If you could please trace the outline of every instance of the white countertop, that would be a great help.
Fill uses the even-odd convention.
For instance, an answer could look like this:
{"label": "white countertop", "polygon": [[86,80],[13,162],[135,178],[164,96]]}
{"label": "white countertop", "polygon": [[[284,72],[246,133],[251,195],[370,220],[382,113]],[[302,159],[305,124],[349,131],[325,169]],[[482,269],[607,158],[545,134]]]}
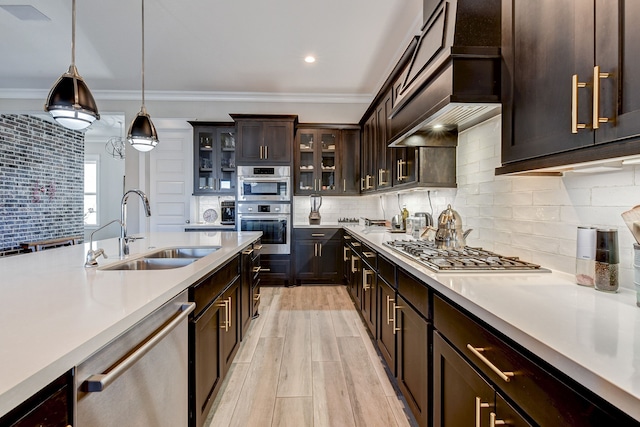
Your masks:
{"label": "white countertop", "polygon": [[636,419],[640,421],[640,307],[636,306],[636,293],[622,287],[618,293],[610,294],[574,284],[574,276],[560,272],[542,273],[437,273],[382,245],[384,241],[411,238],[407,235],[392,234],[376,227],[347,226],[346,229],[444,296],[450,299],[547,362]]}
{"label": "white countertop", "polygon": [[[260,236],[260,232],[195,232],[191,233],[152,233],[130,244],[130,259],[159,248],[185,246],[221,246],[219,250],[184,267],[168,270],[144,271],[104,271],[94,268],[84,268],[85,255],[89,247],[88,243],[0,259],[0,300],[2,304],[0,315],[0,417],[53,380],[82,361],[137,322],[229,259]],[[104,248],[109,259],[99,258],[100,267],[119,262],[117,238],[94,242],[94,247]]]}

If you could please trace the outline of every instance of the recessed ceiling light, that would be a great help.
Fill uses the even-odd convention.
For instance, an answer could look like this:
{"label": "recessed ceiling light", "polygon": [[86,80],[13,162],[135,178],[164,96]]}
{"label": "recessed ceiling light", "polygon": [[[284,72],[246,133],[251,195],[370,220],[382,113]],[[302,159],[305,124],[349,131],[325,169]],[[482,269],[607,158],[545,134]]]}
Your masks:
{"label": "recessed ceiling light", "polygon": [[306,63],[314,63],[316,60],[315,56],[310,55],[306,56],[305,59],[304,59]]}
{"label": "recessed ceiling light", "polygon": [[445,126],[441,124],[437,124],[433,126],[434,131],[435,130],[439,130],[443,128]]}
{"label": "recessed ceiling light", "polygon": [[51,19],[47,16],[34,7],[30,5],[0,5],[0,7],[17,18],[23,21],[50,21]]}

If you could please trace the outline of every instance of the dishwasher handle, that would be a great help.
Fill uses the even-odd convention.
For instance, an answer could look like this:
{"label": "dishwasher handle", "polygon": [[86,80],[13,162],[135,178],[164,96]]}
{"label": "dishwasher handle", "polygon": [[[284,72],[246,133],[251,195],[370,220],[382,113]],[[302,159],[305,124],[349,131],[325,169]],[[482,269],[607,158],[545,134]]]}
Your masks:
{"label": "dishwasher handle", "polygon": [[138,361],[177,327],[182,322],[187,319],[188,315],[196,308],[196,303],[192,302],[186,304],[182,304],[178,315],[136,350],[116,365],[108,369],[105,373],[92,375],[83,383],[83,390],[86,392],[100,392],[104,390],[121,375]]}

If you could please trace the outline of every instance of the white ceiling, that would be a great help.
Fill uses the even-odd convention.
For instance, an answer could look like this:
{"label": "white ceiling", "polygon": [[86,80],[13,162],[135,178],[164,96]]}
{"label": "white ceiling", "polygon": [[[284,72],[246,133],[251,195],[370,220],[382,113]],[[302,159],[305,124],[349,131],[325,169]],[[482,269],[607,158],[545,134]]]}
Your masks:
{"label": "white ceiling", "polygon": [[[420,25],[422,0],[181,0],[145,0],[145,84],[148,97],[182,100],[200,94],[228,94],[250,100],[253,96],[292,95],[312,103],[315,96],[358,100],[361,104],[375,95],[385,78]],[[139,99],[141,59],[141,3],[129,0],[77,0],[76,65],[100,104],[100,99]],[[48,17],[50,21],[22,21],[0,8],[0,103],[3,91],[15,93],[17,89],[48,91],[52,84],[68,67],[71,61],[71,0],[0,0],[0,5],[32,5]],[[307,65],[302,59],[309,54],[317,55],[317,63]]]}

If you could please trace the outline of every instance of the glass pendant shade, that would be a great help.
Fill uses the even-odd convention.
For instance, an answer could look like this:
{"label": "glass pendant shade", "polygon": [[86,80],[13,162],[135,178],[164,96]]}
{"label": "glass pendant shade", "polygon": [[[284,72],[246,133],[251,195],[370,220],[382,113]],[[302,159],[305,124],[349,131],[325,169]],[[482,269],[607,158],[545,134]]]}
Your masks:
{"label": "glass pendant shade", "polygon": [[158,143],[158,139],[156,130],[146,109],[143,107],[131,123],[128,133],[127,139],[134,148],[139,151],[144,152],[152,150]]}
{"label": "glass pendant shade", "polygon": [[57,123],[67,128],[75,130],[81,130],[90,126],[94,121],[100,118],[95,101],[92,95],[81,76],[77,73],[77,69],[72,65],[67,73],[63,74],[53,86],[47,98],[44,111],[48,111]]}

